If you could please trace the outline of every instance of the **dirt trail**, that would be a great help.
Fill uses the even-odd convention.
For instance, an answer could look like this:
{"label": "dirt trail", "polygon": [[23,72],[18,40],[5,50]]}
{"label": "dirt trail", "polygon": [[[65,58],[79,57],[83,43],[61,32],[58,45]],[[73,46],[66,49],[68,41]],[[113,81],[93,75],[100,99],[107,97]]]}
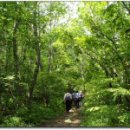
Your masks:
{"label": "dirt trail", "polygon": [[71,109],[69,113],[66,113],[57,119],[52,120],[43,124],[42,123],[42,127],[80,127],[81,118],[80,113],[80,109],[77,110],[73,108],[74,109]]}

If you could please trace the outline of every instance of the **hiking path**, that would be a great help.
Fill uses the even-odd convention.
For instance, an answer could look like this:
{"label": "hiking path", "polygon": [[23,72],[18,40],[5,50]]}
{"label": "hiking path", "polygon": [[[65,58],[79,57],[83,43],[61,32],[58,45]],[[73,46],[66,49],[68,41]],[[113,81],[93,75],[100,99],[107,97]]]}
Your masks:
{"label": "hiking path", "polygon": [[50,120],[47,122],[42,123],[42,125],[40,126],[45,127],[80,127],[81,120],[81,116],[80,113],[81,109],[78,109],[72,108],[69,113],[65,113],[60,117],[56,119]]}

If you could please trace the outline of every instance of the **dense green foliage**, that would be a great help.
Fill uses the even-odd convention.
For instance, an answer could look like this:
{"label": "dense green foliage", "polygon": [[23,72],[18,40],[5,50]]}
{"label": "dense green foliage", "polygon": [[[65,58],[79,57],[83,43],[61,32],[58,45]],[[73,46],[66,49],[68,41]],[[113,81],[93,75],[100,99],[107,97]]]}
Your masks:
{"label": "dense green foliage", "polygon": [[[63,96],[68,86],[78,90],[83,90],[85,97],[82,112],[83,117],[82,126],[99,126],[129,126],[130,120],[130,58],[130,46],[129,42],[130,38],[130,2],[46,2],[0,2],[0,84],[0,126],[22,126],[26,127],[37,126],[51,119],[63,114],[64,111]],[[78,10],[76,16],[71,9],[72,4],[74,6],[74,10]]]}
{"label": "dense green foliage", "polygon": [[130,37],[129,32],[130,17],[129,10],[129,2],[111,2],[113,3],[107,2],[89,2],[84,4],[84,6],[80,8],[80,18],[82,22],[84,27],[89,31],[89,35],[84,37],[85,41],[82,50],[86,55],[87,61],[89,65],[88,70],[86,77],[87,78],[88,76],[89,82],[86,82],[87,94],[85,102],[84,111],[86,117],[82,125],[85,126],[129,126],[130,114],[129,116],[130,108],[130,90],[129,92],[130,84],[130,62],[129,55],[130,57],[129,50],[129,42]]}

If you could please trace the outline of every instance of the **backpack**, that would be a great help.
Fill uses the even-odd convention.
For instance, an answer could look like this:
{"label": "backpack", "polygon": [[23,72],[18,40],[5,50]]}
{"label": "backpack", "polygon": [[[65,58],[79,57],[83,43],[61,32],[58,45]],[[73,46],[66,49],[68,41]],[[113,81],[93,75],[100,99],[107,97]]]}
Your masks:
{"label": "backpack", "polygon": [[66,93],[64,97],[65,102],[66,101],[68,101],[72,100],[72,95],[70,93]]}
{"label": "backpack", "polygon": [[77,100],[79,97],[79,93],[73,93],[72,96],[74,100]]}

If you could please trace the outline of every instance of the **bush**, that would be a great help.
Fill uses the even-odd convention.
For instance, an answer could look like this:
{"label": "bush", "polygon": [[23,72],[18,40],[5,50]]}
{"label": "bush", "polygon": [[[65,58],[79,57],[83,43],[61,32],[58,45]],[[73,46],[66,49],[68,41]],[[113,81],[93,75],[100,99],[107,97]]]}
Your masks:
{"label": "bush", "polygon": [[[21,117],[22,120],[27,124],[32,124],[37,125],[42,122],[46,122],[48,120],[55,118],[60,115],[63,111],[63,106],[57,107],[58,108],[53,107],[57,104],[57,106],[59,102],[57,103],[55,101],[55,105],[54,106],[52,105],[48,107],[45,107],[43,104],[33,103],[31,107],[30,108],[29,110],[27,107],[25,107],[19,108],[16,112],[16,114],[15,115],[19,117]],[[59,105],[61,105],[60,103]]]}
{"label": "bush", "polygon": [[51,108],[45,107],[44,105],[40,104],[33,104],[31,108],[28,112],[24,117],[25,122],[30,123],[32,123],[36,125],[42,122],[46,122],[44,121],[51,119],[55,117],[57,113]]}
{"label": "bush", "polygon": [[2,125],[0,126],[5,127],[19,127],[17,126],[21,127],[26,126],[25,122],[21,119],[23,118],[17,117],[8,117],[6,118],[5,118]]}
{"label": "bush", "polygon": [[[97,127],[110,127],[125,126],[130,126],[130,115],[128,110],[129,106],[125,105],[129,103],[126,102],[125,104],[125,97],[130,95],[128,94],[130,94],[129,90],[127,90],[121,87],[109,88],[106,87],[101,85],[101,86],[90,84],[88,82],[87,91],[87,95],[84,100],[84,109],[82,113],[84,117],[84,122],[80,125],[84,126]],[[117,98],[120,96],[122,98]],[[119,103],[119,99],[121,99],[120,101]]]}
{"label": "bush", "polygon": [[28,108],[26,107],[22,107],[20,108],[16,111],[16,115],[21,117],[25,117],[26,116],[28,112]]}
{"label": "bush", "polygon": [[123,126],[127,127],[125,126],[130,126],[129,123],[130,123],[129,119],[130,121],[130,114],[128,114],[128,112],[124,110],[122,106],[114,105],[100,105],[98,106],[88,107],[81,113],[86,115],[83,116],[85,117],[83,122],[82,125],[82,126],[99,127],[116,127]]}

